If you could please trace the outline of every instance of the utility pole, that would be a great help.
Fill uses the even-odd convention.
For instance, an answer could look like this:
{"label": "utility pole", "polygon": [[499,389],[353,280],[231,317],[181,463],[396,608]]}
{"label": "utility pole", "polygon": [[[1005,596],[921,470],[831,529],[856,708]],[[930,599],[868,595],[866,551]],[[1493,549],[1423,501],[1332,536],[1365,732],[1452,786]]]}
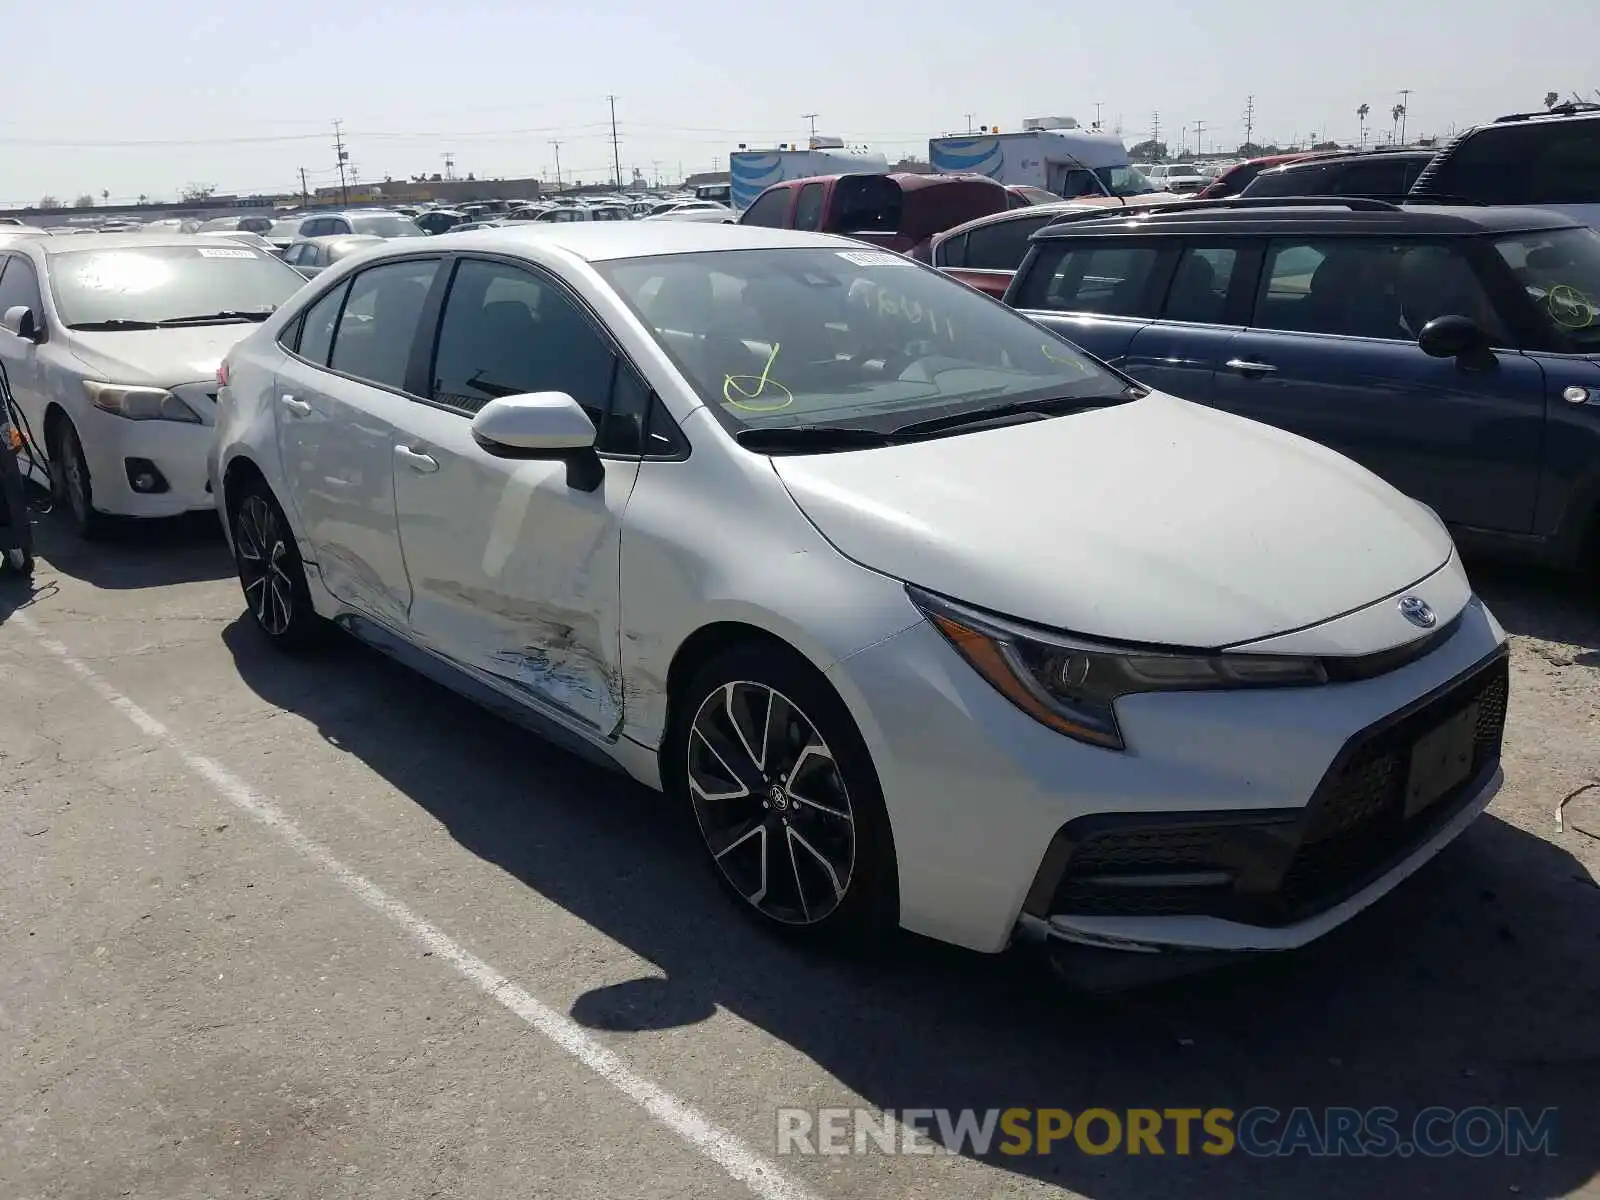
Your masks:
{"label": "utility pole", "polygon": [[1095,102],[1096,117],[1094,127],[1095,131],[1100,131],[1102,127],[1102,116],[1103,102]]}
{"label": "utility pole", "polygon": [[1253,145],[1254,98],[1253,94],[1247,97],[1247,103],[1244,115],[1245,137],[1245,142],[1247,146]]}
{"label": "utility pole", "polygon": [[660,170],[661,164],[659,160],[651,160],[653,179],[653,186],[658,189],[661,184],[661,175]]}
{"label": "utility pole", "polygon": [[307,184],[306,169],[302,166],[299,171],[302,195],[302,207],[309,207],[309,192]]}
{"label": "utility pole", "polygon": [[1406,126],[1409,104],[1409,96],[1413,90],[1408,88],[1398,91],[1401,98],[1400,127],[1400,145],[1406,144]]}
{"label": "utility pole", "polygon": [[1160,143],[1160,127],[1159,110],[1152,113],[1152,132],[1151,136],[1152,148],[1152,159],[1157,156],[1157,149]]}
{"label": "utility pole", "polygon": [[341,191],[341,202],[347,206],[349,202],[349,193],[346,172],[349,153],[346,149],[342,140],[342,121],[336,119],[333,123],[335,135],[335,144]]}
{"label": "utility pole", "polygon": [[974,132],[973,127],[973,123],[974,113],[967,113],[965,114],[967,128],[966,129],[967,134],[970,135]]}
{"label": "utility pole", "polygon": [[551,139],[550,143],[554,149],[555,161],[555,168],[557,188],[558,193],[564,188],[559,157],[559,151],[560,143],[558,139]]}
{"label": "utility pole", "polygon": [[614,163],[616,187],[620,192],[622,185],[619,144],[616,125],[615,106],[616,97],[608,94],[607,99],[610,106],[611,124],[611,139],[613,143]]}
{"label": "utility pole", "polygon": [[816,122],[819,114],[815,113],[808,113],[806,114],[801,114],[802,119],[807,120],[810,126],[808,146],[814,148],[816,137]]}
{"label": "utility pole", "polygon": [[445,152],[443,155],[444,169],[444,178],[448,181],[454,181],[455,178],[454,169],[455,160],[452,152]]}
{"label": "utility pole", "polygon": [[1202,140],[1205,124],[1203,121],[1196,121],[1194,126],[1196,134],[1196,140],[1195,151],[1197,156],[1204,154]]}

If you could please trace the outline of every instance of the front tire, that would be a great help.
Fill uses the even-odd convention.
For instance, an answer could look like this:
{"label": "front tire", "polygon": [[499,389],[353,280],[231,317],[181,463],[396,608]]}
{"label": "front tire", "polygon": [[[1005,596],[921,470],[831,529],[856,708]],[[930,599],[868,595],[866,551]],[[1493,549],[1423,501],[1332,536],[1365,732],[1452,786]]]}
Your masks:
{"label": "front tire", "polygon": [[255,626],[272,644],[287,652],[304,652],[323,643],[327,625],[315,612],[300,555],[285,515],[264,482],[247,482],[230,509],[235,560],[248,611]]}
{"label": "front tire", "polygon": [[62,501],[75,533],[84,540],[93,540],[103,536],[106,530],[106,517],[94,508],[92,479],[80,438],[70,419],[63,419],[57,429],[51,448],[51,479],[56,498]]}
{"label": "front tire", "polygon": [[672,785],[687,796],[717,877],[768,929],[853,949],[879,945],[898,926],[898,886],[892,835],[877,776],[865,745],[844,704],[818,672],[793,652],[751,644],[730,649],[700,669],[679,699],[670,744]]}

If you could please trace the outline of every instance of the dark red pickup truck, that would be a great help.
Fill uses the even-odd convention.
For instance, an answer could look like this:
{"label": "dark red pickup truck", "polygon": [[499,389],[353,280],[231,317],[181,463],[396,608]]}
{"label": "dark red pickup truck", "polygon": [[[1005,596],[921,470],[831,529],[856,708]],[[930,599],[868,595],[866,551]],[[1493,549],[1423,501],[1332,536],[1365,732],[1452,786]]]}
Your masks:
{"label": "dark red pickup truck", "polygon": [[894,173],[886,174],[845,174],[784,181],[767,188],[740,217],[739,224],[837,233],[928,261],[930,241],[938,233],[979,216],[1005,211],[1012,202],[1006,188],[982,175],[931,175]]}

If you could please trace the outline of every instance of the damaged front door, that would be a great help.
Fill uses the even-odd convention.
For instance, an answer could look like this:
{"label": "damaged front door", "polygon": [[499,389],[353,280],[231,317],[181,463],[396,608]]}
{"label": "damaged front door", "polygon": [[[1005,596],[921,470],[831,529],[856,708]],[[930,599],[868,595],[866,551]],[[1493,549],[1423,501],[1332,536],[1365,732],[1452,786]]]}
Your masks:
{"label": "damaged front door", "polygon": [[393,468],[402,549],[413,590],[409,624],[428,648],[610,736],[622,720],[620,674],[620,523],[639,468],[637,457],[607,457],[601,484],[591,492],[570,484],[567,464],[557,461],[515,461],[489,456],[470,437],[470,415],[492,397],[536,391],[565,391],[583,404],[598,428],[606,428],[616,377],[626,369],[588,315],[555,282],[508,263],[465,259],[457,265],[440,326],[430,385],[432,404],[417,403],[399,423]]}

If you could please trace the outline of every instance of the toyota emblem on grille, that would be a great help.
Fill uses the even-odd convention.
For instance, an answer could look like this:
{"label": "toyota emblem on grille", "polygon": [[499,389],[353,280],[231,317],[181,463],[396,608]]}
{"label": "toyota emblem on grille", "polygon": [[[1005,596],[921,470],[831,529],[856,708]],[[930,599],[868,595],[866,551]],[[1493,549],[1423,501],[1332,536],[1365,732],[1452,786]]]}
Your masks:
{"label": "toyota emblem on grille", "polygon": [[1399,601],[1399,609],[1403,617],[1416,626],[1426,629],[1433,628],[1437,622],[1437,617],[1434,611],[1426,601],[1417,596],[1406,596]]}

